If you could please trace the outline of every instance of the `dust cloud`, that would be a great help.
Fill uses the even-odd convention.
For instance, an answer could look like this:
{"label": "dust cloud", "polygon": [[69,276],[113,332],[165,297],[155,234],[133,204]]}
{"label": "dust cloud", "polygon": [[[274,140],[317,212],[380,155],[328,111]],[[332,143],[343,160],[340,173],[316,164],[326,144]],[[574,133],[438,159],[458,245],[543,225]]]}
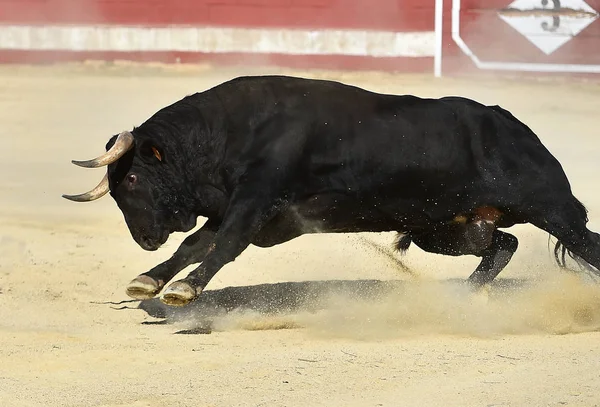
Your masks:
{"label": "dust cloud", "polygon": [[237,330],[268,330],[302,328],[308,335],[319,338],[339,338],[363,340],[381,340],[423,335],[452,335],[482,337],[525,334],[564,334],[596,331],[600,329],[600,286],[574,274],[564,273],[550,279],[533,282],[498,285],[478,292],[472,292],[464,283],[443,281],[411,281],[392,288],[374,298],[361,298],[351,291],[337,291],[306,302],[303,307],[292,313],[263,313],[253,310],[235,310],[213,320],[213,329],[218,331]]}

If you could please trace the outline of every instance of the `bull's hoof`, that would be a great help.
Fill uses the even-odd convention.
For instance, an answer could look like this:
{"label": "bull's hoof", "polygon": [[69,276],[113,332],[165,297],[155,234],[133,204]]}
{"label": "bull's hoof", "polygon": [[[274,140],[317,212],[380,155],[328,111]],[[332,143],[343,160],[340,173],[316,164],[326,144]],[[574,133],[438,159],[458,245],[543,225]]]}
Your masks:
{"label": "bull's hoof", "polygon": [[152,278],[146,275],[140,275],[129,283],[126,289],[127,295],[135,299],[143,300],[150,299],[154,297],[159,293],[162,288],[161,284]]}
{"label": "bull's hoof", "polygon": [[164,304],[172,306],[183,306],[189,303],[197,297],[200,293],[201,289],[195,290],[191,285],[186,282],[182,281],[176,281],[168,286],[163,292],[160,299]]}
{"label": "bull's hoof", "polygon": [[473,289],[471,297],[471,303],[474,305],[483,306],[489,304],[490,286],[487,284]]}

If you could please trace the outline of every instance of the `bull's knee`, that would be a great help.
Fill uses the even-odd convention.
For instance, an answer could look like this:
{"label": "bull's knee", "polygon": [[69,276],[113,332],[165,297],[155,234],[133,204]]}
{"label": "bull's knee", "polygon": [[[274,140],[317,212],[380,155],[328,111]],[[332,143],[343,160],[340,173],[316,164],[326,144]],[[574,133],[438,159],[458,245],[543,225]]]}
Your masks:
{"label": "bull's knee", "polygon": [[496,229],[495,225],[492,221],[484,220],[481,220],[470,223],[465,226],[464,239],[465,237],[465,245],[468,252],[472,254],[480,254],[492,245],[493,236]]}
{"label": "bull's knee", "polygon": [[498,247],[499,250],[503,250],[511,253],[515,253],[518,248],[518,239],[513,235],[508,233],[502,232],[503,233],[498,233],[495,237],[494,241],[494,245]]}
{"label": "bull's knee", "polygon": [[481,287],[493,281],[500,272],[504,269],[511,259],[518,246],[518,241],[516,237],[510,234],[496,230],[494,233],[492,244],[481,254],[482,258],[481,262],[477,268],[467,280],[476,287]]}

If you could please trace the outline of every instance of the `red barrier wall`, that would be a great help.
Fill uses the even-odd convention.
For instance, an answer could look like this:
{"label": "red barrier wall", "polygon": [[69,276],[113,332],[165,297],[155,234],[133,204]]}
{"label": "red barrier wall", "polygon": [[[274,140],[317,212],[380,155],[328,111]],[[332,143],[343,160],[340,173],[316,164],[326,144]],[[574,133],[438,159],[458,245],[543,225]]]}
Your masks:
{"label": "red barrier wall", "polygon": [[[0,25],[42,26],[47,25],[99,25],[145,27],[202,27],[225,28],[230,27],[266,30],[266,38],[279,29],[303,30],[307,35],[312,31],[350,30],[409,33],[427,32],[427,38],[417,39],[413,46],[420,49],[415,55],[406,55],[402,52],[375,57],[367,52],[375,39],[365,39],[364,52],[356,52],[343,47],[329,53],[318,50],[292,55],[284,52],[255,50],[248,44],[248,51],[189,52],[172,50],[119,52],[114,50],[91,51],[86,49],[75,52],[64,49],[43,50],[19,49],[0,49],[0,62],[19,62],[23,60],[35,62],[92,58],[173,61],[195,61],[208,59],[223,62],[234,62],[243,59],[245,63],[273,63],[302,67],[359,68],[406,70],[432,70],[434,1],[408,0],[379,0],[375,2],[356,0],[101,0],[0,0]],[[231,40],[216,34],[216,41],[227,42]],[[342,41],[353,42],[353,37],[348,34]]]}
{"label": "red barrier wall", "polygon": [[292,28],[356,28],[386,31],[422,31],[433,30],[433,12],[434,2],[430,0],[379,0],[375,1],[361,0],[0,0],[0,21],[4,23],[31,24],[66,23],[91,24],[130,24],[146,26],[167,25],[199,25]]}
{"label": "red barrier wall", "polygon": [[[0,62],[46,62],[88,59],[126,59],[146,61],[193,62],[206,60],[229,63],[271,63],[288,66],[433,72],[433,59],[435,51],[434,20],[434,0],[76,0],[0,0]],[[600,0],[443,0],[443,72],[448,73],[518,71],[545,72],[600,73]]]}

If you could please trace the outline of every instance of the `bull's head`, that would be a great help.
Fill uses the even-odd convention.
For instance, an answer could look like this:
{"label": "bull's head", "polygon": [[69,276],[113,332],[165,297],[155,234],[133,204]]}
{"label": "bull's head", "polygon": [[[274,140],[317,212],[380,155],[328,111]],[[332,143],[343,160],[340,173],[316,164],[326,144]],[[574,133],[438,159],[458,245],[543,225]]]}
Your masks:
{"label": "bull's head", "polygon": [[67,199],[78,202],[86,202],[99,199],[109,191],[122,212],[134,240],[145,250],[156,250],[165,242],[173,231],[189,231],[195,226],[196,218],[190,205],[185,205],[183,200],[186,195],[182,190],[184,181],[173,173],[174,169],[165,159],[163,150],[149,141],[137,141],[132,132],[126,131],[110,139],[106,147],[106,153],[94,159],[86,161],[71,161],[76,165],[88,168],[108,166],[107,173],[99,184],[88,192],[77,195],[62,195]]}

